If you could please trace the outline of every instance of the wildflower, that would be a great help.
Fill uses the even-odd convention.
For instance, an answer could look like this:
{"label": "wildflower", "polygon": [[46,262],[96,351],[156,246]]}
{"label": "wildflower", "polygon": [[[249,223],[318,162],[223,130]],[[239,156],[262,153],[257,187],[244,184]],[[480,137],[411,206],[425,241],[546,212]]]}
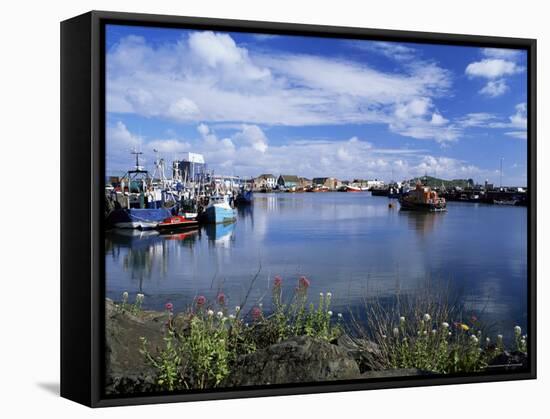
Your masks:
{"label": "wildflower", "polygon": [[399,333],[399,329],[396,327],[394,328],[393,329],[393,335],[396,337],[398,337]]}
{"label": "wildflower", "polygon": [[489,344],[491,341],[492,340],[488,337],[485,339],[487,344]]}
{"label": "wildflower", "polygon": [[263,307],[263,303],[259,303],[258,306],[261,310]]}
{"label": "wildflower", "polygon": [[342,319],[343,318],[343,314],[342,313],[338,313],[338,315],[337,315],[339,319]]}
{"label": "wildflower", "polygon": [[320,292],[319,296],[320,294],[320,297],[322,297],[324,296],[323,292]]}
{"label": "wildflower", "polygon": [[274,277],[274,287],[278,288],[282,286],[282,280],[281,276],[278,276],[278,275]]}
{"label": "wildflower", "polygon": [[252,318],[256,321],[259,320],[262,314],[261,309],[258,307],[254,307],[251,311]]}
{"label": "wildflower", "polygon": [[214,315],[214,311],[210,309],[207,311],[208,316],[212,316]]}
{"label": "wildflower", "polygon": [[127,302],[129,295],[127,291],[126,291],[122,293],[123,302],[125,303]]}
{"label": "wildflower", "polygon": [[330,318],[333,314],[333,312],[329,310],[327,313]]}
{"label": "wildflower", "polygon": [[171,302],[167,302],[165,305],[165,307],[166,311],[167,311],[171,312],[173,309],[173,304]]}
{"label": "wildflower", "polygon": [[432,333],[434,336],[437,332],[437,330],[436,329],[432,329]]}
{"label": "wildflower", "polygon": [[427,331],[424,330],[423,333],[423,335],[427,335]]}
{"label": "wildflower", "polygon": [[139,292],[136,296],[136,302],[142,302],[144,299],[144,294],[140,293]]}
{"label": "wildflower", "polygon": [[431,320],[431,316],[427,313],[426,314],[425,313],[423,317],[424,321],[426,321],[427,322]]}
{"label": "wildflower", "polygon": [[449,336],[453,335],[452,334],[449,330],[448,335]]}
{"label": "wildflower", "polygon": [[332,295],[332,293],[331,292],[327,292],[327,294],[326,294],[329,299]]}
{"label": "wildflower", "polygon": [[235,315],[234,314],[230,314],[229,317],[231,319],[235,319]]}
{"label": "wildflower", "polygon": [[301,289],[308,290],[306,289],[310,286],[310,282],[309,279],[304,276],[301,276],[299,279],[299,288]]}
{"label": "wildflower", "polygon": [[460,326],[464,331],[468,331],[470,329],[469,326],[468,326],[465,324],[461,324]]}
{"label": "wildflower", "polygon": [[400,317],[400,322],[403,323],[406,321],[405,317],[403,316]]}
{"label": "wildflower", "polygon": [[237,313],[241,310],[240,306],[236,306],[235,309],[235,310]]}
{"label": "wildflower", "polygon": [[217,297],[218,304],[223,305],[225,304],[226,299],[225,294],[221,293],[219,293]]}
{"label": "wildflower", "polygon": [[441,325],[444,329],[448,329],[449,327],[449,323],[445,322],[444,321]]}
{"label": "wildflower", "polygon": [[525,346],[526,344],[526,340],[525,339],[521,339],[520,343],[521,343],[522,346]]}
{"label": "wildflower", "polygon": [[386,335],[382,335],[382,338],[385,339],[388,337]]}
{"label": "wildflower", "polygon": [[223,317],[223,313],[222,311],[218,311],[217,314],[216,314],[219,319],[221,319]]}
{"label": "wildflower", "polygon": [[521,335],[521,331],[522,331],[520,326],[516,326],[514,327],[514,331],[516,335],[516,336],[520,336]]}
{"label": "wildflower", "polygon": [[206,302],[206,297],[205,297],[201,295],[197,297],[196,302],[197,306],[203,306]]}
{"label": "wildflower", "polygon": [[478,339],[475,335],[470,335],[470,339],[475,343],[477,344],[479,340]]}
{"label": "wildflower", "polygon": [[497,335],[497,341],[500,343],[502,343],[503,337],[503,336],[504,335],[501,334]]}

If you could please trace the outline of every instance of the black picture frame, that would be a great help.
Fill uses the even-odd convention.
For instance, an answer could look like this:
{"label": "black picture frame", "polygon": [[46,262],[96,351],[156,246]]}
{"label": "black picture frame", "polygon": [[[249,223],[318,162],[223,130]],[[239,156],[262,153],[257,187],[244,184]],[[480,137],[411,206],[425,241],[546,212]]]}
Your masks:
{"label": "black picture frame", "polygon": [[[532,379],[536,378],[536,86],[536,40],[487,36],[480,36],[281,23],[95,11],[61,22],[61,345],[61,396],[88,406],[95,407],[268,396],[472,383]],[[108,397],[103,394],[104,306],[103,206],[105,129],[104,28],[109,22],[130,25],[153,26],[328,37],[487,47],[526,49],[528,60],[528,185],[529,194],[528,217],[528,325],[529,367],[526,372],[486,373],[437,377],[375,379],[296,385],[281,385],[258,388],[229,388],[217,390],[118,397]]]}

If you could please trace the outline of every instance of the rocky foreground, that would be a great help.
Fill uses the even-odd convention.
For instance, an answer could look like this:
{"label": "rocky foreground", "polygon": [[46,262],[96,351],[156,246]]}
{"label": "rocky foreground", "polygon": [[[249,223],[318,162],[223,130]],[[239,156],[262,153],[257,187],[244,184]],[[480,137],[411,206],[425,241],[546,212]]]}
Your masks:
{"label": "rocky foreground", "polygon": [[[432,373],[415,369],[395,369],[379,371],[370,370],[365,358],[366,354],[375,356],[379,349],[375,343],[364,340],[352,339],[346,334],[331,342],[320,340],[305,336],[297,336],[246,355],[240,356],[235,367],[220,387],[302,383],[324,381],[435,375]],[[127,311],[118,311],[112,301],[106,299],[106,394],[118,394],[156,391],[156,371],[146,363],[145,358],[141,352],[141,338],[146,338],[149,347],[154,351],[165,346],[164,338],[168,316],[164,312],[142,311],[136,316]],[[527,358],[521,353],[511,353],[505,352],[495,359],[490,368],[517,368],[526,364]],[[185,327],[184,315],[178,315],[172,320],[177,327]]]}

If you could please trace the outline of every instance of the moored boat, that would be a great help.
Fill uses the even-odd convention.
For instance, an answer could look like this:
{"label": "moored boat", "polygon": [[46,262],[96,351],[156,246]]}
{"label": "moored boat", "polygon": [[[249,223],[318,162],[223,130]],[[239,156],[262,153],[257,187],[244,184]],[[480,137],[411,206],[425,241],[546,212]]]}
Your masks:
{"label": "moored boat", "polygon": [[210,197],[209,202],[207,206],[204,211],[203,215],[205,222],[210,223],[226,223],[235,221],[236,217],[237,211],[232,207],[224,196],[215,195]]}
{"label": "moored boat", "polygon": [[174,230],[179,229],[192,228],[198,226],[198,221],[195,219],[190,219],[180,215],[176,215],[167,218],[162,221],[157,225],[157,229],[162,230]]}
{"label": "moored boat", "polygon": [[240,205],[247,205],[252,204],[253,196],[253,191],[251,190],[241,190],[237,195],[235,199],[235,204]]}
{"label": "moored boat", "polygon": [[437,212],[446,211],[446,203],[445,199],[438,196],[437,192],[428,187],[418,183],[415,189],[411,191],[406,195],[405,195],[398,199],[401,206],[400,210],[408,210],[432,212]]}
{"label": "moored boat", "polygon": [[346,192],[363,192],[363,190],[359,187],[358,187],[351,185],[346,185]]}
{"label": "moored boat", "polygon": [[117,228],[122,228],[141,229],[143,230],[156,228],[159,223],[173,214],[169,208],[125,208],[123,209],[117,209],[111,212],[108,217],[107,222],[111,225]]}

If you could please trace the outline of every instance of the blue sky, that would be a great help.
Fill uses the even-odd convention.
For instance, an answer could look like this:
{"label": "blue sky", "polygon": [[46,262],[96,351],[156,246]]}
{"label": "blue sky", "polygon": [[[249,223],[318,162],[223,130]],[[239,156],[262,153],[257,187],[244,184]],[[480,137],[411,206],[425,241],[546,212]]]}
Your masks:
{"label": "blue sky", "polygon": [[154,150],[170,161],[187,151],[203,153],[210,168],[218,173],[255,177],[261,173],[292,174],[309,177],[334,176],[343,179],[360,178],[403,179],[425,174],[448,178],[471,178],[498,183],[500,159],[503,158],[503,184],[525,186],[527,158],[526,126],[527,76],[525,51],[515,50],[350,40],[107,25],[107,173],[113,174],[125,171],[132,163],[130,152],[134,147],[143,151],[146,164],[151,167]]}

